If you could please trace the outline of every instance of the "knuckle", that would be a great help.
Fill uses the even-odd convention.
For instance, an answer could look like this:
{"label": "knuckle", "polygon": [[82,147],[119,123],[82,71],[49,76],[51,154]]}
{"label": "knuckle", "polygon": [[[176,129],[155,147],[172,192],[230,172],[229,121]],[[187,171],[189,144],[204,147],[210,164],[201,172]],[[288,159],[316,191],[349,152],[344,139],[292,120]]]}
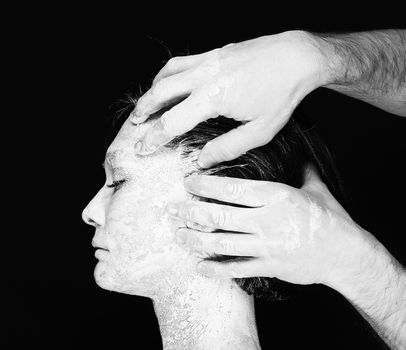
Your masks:
{"label": "knuckle", "polygon": [[235,43],[231,43],[227,44],[221,48],[224,49],[229,48],[235,45]]}
{"label": "knuckle", "polygon": [[222,239],[217,242],[217,244],[218,252],[225,255],[231,255],[236,253],[235,244],[234,246],[233,242],[227,239]]}
{"label": "knuckle", "polygon": [[259,129],[258,135],[258,139],[253,139],[253,140],[255,143],[255,148],[257,147],[261,147],[269,143],[271,139],[268,134],[263,134],[261,129],[260,131]]}
{"label": "knuckle", "polygon": [[241,183],[235,182],[231,182],[226,185],[224,190],[226,196],[236,197],[240,197],[244,195],[245,191],[245,185],[244,187]]}
{"label": "knuckle", "polygon": [[291,191],[287,188],[283,187],[279,188],[274,188],[274,186],[270,185],[269,184],[268,191],[268,203],[272,203],[270,204],[277,203],[286,202],[288,203],[292,201],[292,191]]}
{"label": "knuckle", "polygon": [[216,53],[216,57],[219,62],[221,62],[221,65],[224,66],[228,67],[233,66],[233,63],[235,63],[235,57],[234,50],[230,48],[235,45],[233,44],[229,44],[219,49]]}
{"label": "knuckle", "polygon": [[219,146],[216,150],[216,158],[219,158],[216,160],[231,160],[235,158],[236,158],[236,156],[235,152],[230,145],[219,145]]}
{"label": "knuckle", "polygon": [[230,224],[231,220],[231,217],[230,213],[226,210],[220,210],[211,214],[211,218],[214,225],[220,227],[224,227]]}
{"label": "knuckle", "polygon": [[176,118],[174,118],[174,114],[171,110],[166,112],[160,117],[159,121],[159,125],[160,131],[162,131],[171,136],[176,132]]}
{"label": "knuckle", "polygon": [[228,268],[229,266],[229,271],[231,276],[235,278],[239,278],[244,277],[244,275],[239,263],[237,262],[230,262]]}
{"label": "knuckle", "polygon": [[163,89],[164,83],[164,79],[163,79],[156,81],[153,85],[151,91],[151,96],[155,97],[155,98],[159,97],[160,94]]}
{"label": "knuckle", "polygon": [[180,58],[178,57],[173,57],[169,59],[165,65],[164,69],[169,72],[175,70],[179,64]]}
{"label": "knuckle", "polygon": [[281,199],[281,200],[285,200],[290,202],[293,198],[291,191],[286,190],[288,189],[282,188],[277,195],[277,197]]}
{"label": "knuckle", "polygon": [[253,252],[255,252],[255,255],[258,257],[262,257],[266,258],[267,256],[268,251],[266,242],[263,244],[253,244],[252,249]]}
{"label": "knuckle", "polygon": [[191,207],[187,205],[182,205],[178,210],[178,215],[182,218],[186,220],[190,220],[191,212]]}
{"label": "knuckle", "polygon": [[161,127],[165,130],[170,129],[171,125],[172,125],[173,121],[171,117],[172,113],[171,114],[169,110],[162,115],[160,119]]}
{"label": "knuckle", "polygon": [[185,215],[187,219],[192,221],[196,220],[198,211],[199,209],[196,205],[192,205],[187,208],[186,213]]}
{"label": "knuckle", "polygon": [[300,201],[297,199],[301,198],[296,194],[298,194],[296,189],[294,190],[286,191],[286,199],[289,204],[294,207],[296,207],[299,203]]}
{"label": "knuckle", "polygon": [[191,235],[188,242],[190,246],[194,247],[196,249],[200,249],[204,247],[204,243],[202,239],[201,239],[195,235]]}
{"label": "knuckle", "polygon": [[144,105],[146,104],[145,102],[147,94],[139,98],[136,104],[136,106],[135,108],[137,113],[142,114],[144,111],[146,106]]}
{"label": "knuckle", "polygon": [[220,70],[220,63],[217,55],[214,55],[209,59],[205,61],[198,67],[197,71],[200,75],[205,76],[213,77],[219,74]]}

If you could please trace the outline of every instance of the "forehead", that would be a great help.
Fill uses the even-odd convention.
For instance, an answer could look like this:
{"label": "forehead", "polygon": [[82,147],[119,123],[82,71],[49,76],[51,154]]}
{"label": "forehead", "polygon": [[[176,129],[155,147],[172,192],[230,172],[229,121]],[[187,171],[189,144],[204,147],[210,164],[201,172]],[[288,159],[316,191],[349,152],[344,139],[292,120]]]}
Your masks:
{"label": "forehead", "polygon": [[156,121],[147,121],[138,125],[133,124],[127,119],[114,140],[106,152],[106,160],[114,167],[121,167],[130,170],[134,170],[139,174],[146,174],[148,178],[158,177],[164,179],[171,177],[174,181],[174,177],[179,178],[183,178],[185,174],[189,173],[193,171],[194,165],[188,160],[181,158],[181,149],[173,150],[162,147],[152,154],[147,156],[140,156],[135,153],[135,143],[142,138],[145,133],[146,133]]}
{"label": "forehead", "polygon": [[127,187],[129,193],[131,193],[131,188],[142,189],[138,198],[139,203],[141,199],[152,198],[154,203],[159,203],[160,207],[171,201],[180,201],[192,197],[186,191],[183,184],[183,179],[186,174],[196,171],[196,164],[189,158],[186,159],[181,156],[181,149],[173,150],[163,147],[159,148],[155,153],[147,156],[140,156],[135,154],[134,145],[155,122],[146,122],[136,126],[127,120],[122,127],[107,151],[108,156],[113,158],[111,164],[114,170],[118,172],[122,171],[135,181],[131,181],[131,185]]}
{"label": "forehead", "polygon": [[106,153],[106,161],[112,162],[118,159],[123,158],[131,159],[132,156],[135,159],[134,147],[136,142],[141,139],[148,129],[150,129],[153,124],[153,121],[147,121],[144,123],[137,125],[132,124],[128,118],[123,125],[115,138],[109,147]]}

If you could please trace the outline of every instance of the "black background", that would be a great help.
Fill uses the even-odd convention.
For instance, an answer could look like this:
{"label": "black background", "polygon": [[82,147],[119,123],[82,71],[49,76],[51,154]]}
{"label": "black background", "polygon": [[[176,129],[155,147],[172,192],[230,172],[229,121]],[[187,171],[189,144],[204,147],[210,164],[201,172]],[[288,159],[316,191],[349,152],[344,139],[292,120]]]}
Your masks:
{"label": "black background", "polygon": [[[64,7],[25,9],[9,27],[16,68],[11,68],[14,84],[10,90],[17,101],[12,116],[17,122],[18,139],[23,149],[15,148],[17,161],[24,166],[18,187],[22,192],[10,206],[19,214],[12,226],[16,241],[9,263],[18,267],[10,280],[12,290],[9,346],[40,344],[44,348],[71,348],[84,345],[92,349],[157,349],[161,347],[159,331],[150,300],[144,298],[108,292],[97,287],[93,280],[93,271],[96,261],[90,244],[94,230],[81,221],[81,211],[104,182],[104,174],[101,167],[111,120],[120,106],[119,100],[127,93],[146,89],[155,75],[169,57],[169,51],[172,55],[200,53],[233,42],[293,29],[303,29],[315,31],[353,31],[406,26],[395,17],[400,11],[396,4],[384,4],[384,10],[368,8],[358,12],[344,4],[332,3],[315,8],[296,8],[293,4],[260,6],[250,2],[225,8],[205,3],[190,3],[181,9],[155,4],[149,7],[127,6],[83,8]],[[355,220],[372,233],[405,265],[406,255],[402,242],[404,234],[404,169],[406,120],[389,114],[366,104],[325,89],[318,89],[305,98],[299,108],[312,117],[318,130],[334,154],[350,200],[350,213]],[[257,319],[262,348],[304,349],[379,349],[385,347],[362,318],[339,294],[323,286],[296,287],[291,299],[281,302],[258,302]]]}

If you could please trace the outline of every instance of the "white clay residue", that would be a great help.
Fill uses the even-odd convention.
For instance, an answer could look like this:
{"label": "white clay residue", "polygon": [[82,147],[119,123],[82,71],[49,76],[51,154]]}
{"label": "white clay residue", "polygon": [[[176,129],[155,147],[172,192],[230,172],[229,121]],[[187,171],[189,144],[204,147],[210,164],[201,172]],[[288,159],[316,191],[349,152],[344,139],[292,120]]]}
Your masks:
{"label": "white clay residue", "polygon": [[309,238],[311,242],[314,240],[314,236],[316,231],[320,229],[321,225],[321,221],[322,211],[321,207],[317,204],[310,200],[309,209]]}
{"label": "white clay residue", "polygon": [[95,279],[102,288],[129,294],[146,296],[152,298],[160,327],[164,349],[251,349],[260,348],[256,331],[253,299],[230,280],[208,279],[197,274],[196,267],[199,260],[188,248],[178,245],[175,240],[175,232],[177,228],[186,224],[170,218],[163,209],[170,202],[179,202],[193,197],[185,191],[183,183],[184,175],[198,171],[196,163],[198,151],[185,161],[180,156],[180,150],[160,149],[152,155],[145,157],[136,156],[132,145],[147,129],[146,125],[134,127],[128,120],[109,149],[119,155],[115,162],[114,166],[121,169],[119,174],[109,175],[108,181],[119,180],[118,176],[124,177],[126,181],[116,193],[111,194],[112,189],[104,188],[105,194],[100,201],[98,211],[105,211],[105,223],[98,231],[98,241],[106,244],[109,251],[102,253],[95,270]]}
{"label": "white clay residue", "polygon": [[300,238],[300,229],[297,223],[294,219],[290,218],[289,218],[287,236],[285,240],[284,241],[284,247],[288,255],[293,253],[296,249],[300,247],[301,243]]}

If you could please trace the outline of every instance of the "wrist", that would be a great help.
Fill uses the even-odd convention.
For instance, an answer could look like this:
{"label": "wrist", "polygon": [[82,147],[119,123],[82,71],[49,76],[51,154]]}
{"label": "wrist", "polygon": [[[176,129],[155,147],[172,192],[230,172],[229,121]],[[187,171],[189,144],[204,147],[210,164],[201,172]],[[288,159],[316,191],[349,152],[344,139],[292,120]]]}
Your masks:
{"label": "wrist", "polygon": [[332,42],[337,39],[318,33],[306,32],[309,37],[309,40],[318,52],[320,65],[320,87],[324,87],[337,84],[337,85],[346,84],[346,77],[349,72],[346,72],[346,66],[345,62],[340,54],[337,50],[337,46]]}
{"label": "wrist", "polygon": [[316,87],[321,87],[333,84],[340,80],[340,76],[342,76],[342,62],[337,54],[334,49],[334,46],[325,39],[320,34],[311,32],[303,31],[302,34],[309,45],[313,46],[314,52],[314,59],[317,63],[317,74],[318,86]]}
{"label": "wrist", "polygon": [[[312,33],[300,30],[293,30],[278,34],[277,37],[280,38],[283,45],[281,48],[286,55],[286,60],[290,62],[290,75],[294,77],[296,85],[297,94],[302,97],[306,96],[310,92],[328,83],[327,63],[325,57],[322,53],[319,46],[318,40]],[[269,38],[275,37],[274,35],[270,35]]]}
{"label": "wrist", "polygon": [[399,273],[399,264],[376,238],[368,232],[355,224],[351,240],[347,245],[347,251],[344,257],[345,260],[330,277],[326,284],[337,291],[353,303],[358,304],[358,301],[368,299],[368,297],[385,289],[396,280]]}
{"label": "wrist", "polygon": [[336,232],[335,239],[337,241],[336,250],[329,255],[335,257],[326,277],[325,284],[346,296],[352,295],[356,293],[355,289],[359,285],[359,281],[373,277],[371,275],[377,272],[374,268],[379,255],[377,247],[379,243],[373,236],[359,226],[354,221],[348,222],[345,220],[337,220],[333,232]]}
{"label": "wrist", "polygon": [[353,265],[352,269],[344,271],[328,285],[336,290],[354,305],[354,306],[391,348],[404,349],[406,344],[406,269],[376,240],[368,240],[366,244],[360,247],[358,263]]}

